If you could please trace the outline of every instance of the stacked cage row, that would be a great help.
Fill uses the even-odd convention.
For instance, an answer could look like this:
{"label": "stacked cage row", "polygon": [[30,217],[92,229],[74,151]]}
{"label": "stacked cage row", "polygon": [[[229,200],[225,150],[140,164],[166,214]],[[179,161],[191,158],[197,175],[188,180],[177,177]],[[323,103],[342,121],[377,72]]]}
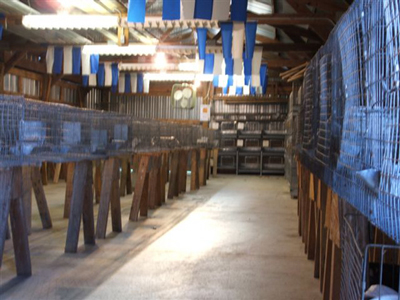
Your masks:
{"label": "stacked cage row", "polygon": [[29,164],[38,164],[44,161],[57,162],[89,160],[132,153],[155,152],[178,149],[188,149],[198,147],[218,147],[218,139],[215,131],[198,126],[163,122],[154,120],[136,118],[132,116],[115,113],[82,109],[65,105],[47,103],[29,100],[19,97],[0,95],[0,167],[5,167]]}
{"label": "stacked cage row", "polygon": [[400,243],[400,169],[399,165],[400,151],[400,18],[400,6],[398,0],[357,0],[352,5],[333,30],[325,46],[320,49],[307,68],[303,84],[303,99],[299,119],[298,136],[299,158],[305,165],[332,188],[334,192],[354,206],[374,224],[397,242]]}

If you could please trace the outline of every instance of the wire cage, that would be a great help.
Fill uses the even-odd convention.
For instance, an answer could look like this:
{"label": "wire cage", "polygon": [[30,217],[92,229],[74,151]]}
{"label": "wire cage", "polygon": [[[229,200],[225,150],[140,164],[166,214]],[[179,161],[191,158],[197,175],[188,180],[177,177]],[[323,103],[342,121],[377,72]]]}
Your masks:
{"label": "wire cage", "polygon": [[22,97],[0,95],[0,167],[7,167],[30,164],[39,164],[44,161],[55,162],[90,160],[133,153],[158,152],[163,150],[188,149],[201,146],[210,148],[218,145],[218,140],[215,135],[215,131],[196,126],[177,124],[148,119],[139,119],[132,116],[110,112],[83,109],[65,105],[48,103],[31,100],[26,100]]}
{"label": "wire cage", "polygon": [[299,157],[303,164],[332,188],[334,192],[354,206],[374,224],[400,244],[400,171],[399,167],[400,149],[400,44],[400,6],[397,0],[356,0],[342,17],[332,32],[325,46],[320,49],[307,68],[303,83],[302,102],[297,125],[296,143]]}
{"label": "wire cage", "polygon": [[342,258],[341,281],[340,298],[344,300],[375,299],[373,300],[396,299],[400,298],[399,290],[400,285],[399,278],[399,256],[400,246],[385,244],[369,244],[371,227],[368,223],[365,217],[357,213],[344,215],[343,221],[343,226],[341,226],[341,236]]}

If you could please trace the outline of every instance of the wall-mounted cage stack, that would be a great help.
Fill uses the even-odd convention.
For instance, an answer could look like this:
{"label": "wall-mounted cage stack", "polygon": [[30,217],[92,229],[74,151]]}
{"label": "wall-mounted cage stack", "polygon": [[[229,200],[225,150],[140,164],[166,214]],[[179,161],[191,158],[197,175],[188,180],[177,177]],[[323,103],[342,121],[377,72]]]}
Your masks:
{"label": "wall-mounted cage stack", "polygon": [[[396,243],[400,244],[400,51],[400,6],[398,0],[357,0],[346,12],[331,33],[326,45],[320,49],[307,68],[303,83],[302,101],[297,130],[298,137],[297,142],[299,160],[304,166],[325,183],[341,198],[355,208],[373,225],[383,232]],[[351,231],[342,228],[343,235],[342,246],[343,264],[342,281],[343,299],[363,299],[367,286],[362,286],[361,279],[362,270],[367,271],[362,263],[370,260],[363,250],[366,244],[359,244]],[[341,226],[359,227],[359,217],[345,222]]]}
{"label": "wall-mounted cage stack", "polygon": [[29,164],[38,164],[44,161],[57,162],[92,160],[106,157],[123,155],[129,153],[159,152],[167,150],[218,147],[218,138],[215,131],[198,126],[185,125],[146,119],[139,119],[132,116],[115,113],[82,109],[65,105],[47,103],[29,100],[19,97],[0,95],[0,166],[5,167]]}

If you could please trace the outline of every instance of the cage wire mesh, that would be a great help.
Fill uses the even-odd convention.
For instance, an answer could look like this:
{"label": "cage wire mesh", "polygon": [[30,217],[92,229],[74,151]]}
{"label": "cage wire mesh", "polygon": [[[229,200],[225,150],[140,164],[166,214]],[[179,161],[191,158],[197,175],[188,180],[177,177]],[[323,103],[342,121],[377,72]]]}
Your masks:
{"label": "cage wire mesh", "polygon": [[39,164],[44,161],[55,162],[90,160],[133,153],[155,152],[178,149],[189,149],[199,147],[214,147],[217,138],[214,131],[198,126],[185,125],[146,119],[140,119],[129,115],[93,110],[83,109],[65,105],[26,100],[22,97],[16,96],[0,95],[0,167],[7,167],[32,164]]}
{"label": "cage wire mesh", "polygon": [[399,147],[400,135],[400,68],[399,64],[400,48],[400,25],[399,8],[400,4],[398,0],[358,0],[353,3],[334,28],[325,46],[320,49],[307,68],[304,78],[302,92],[303,99],[298,120],[297,146],[299,160],[334,190],[337,194],[355,207],[375,225],[400,244],[400,174],[399,163],[400,151]]}

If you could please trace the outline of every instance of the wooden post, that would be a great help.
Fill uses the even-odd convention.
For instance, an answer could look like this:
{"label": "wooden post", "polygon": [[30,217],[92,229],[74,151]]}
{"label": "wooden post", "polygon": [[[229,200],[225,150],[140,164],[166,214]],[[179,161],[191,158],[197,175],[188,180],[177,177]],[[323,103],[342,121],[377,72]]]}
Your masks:
{"label": "wooden post", "polygon": [[171,170],[170,179],[169,177],[169,182],[168,199],[173,199],[174,196],[178,196],[179,195],[178,184],[178,175],[179,155],[179,151],[174,151],[172,155]]}
{"label": "wooden post", "polygon": [[206,156],[206,180],[209,180],[211,164],[210,162],[211,158],[211,151],[207,149]]}
{"label": "wooden post", "polygon": [[121,164],[121,170],[122,168],[120,183],[120,196],[123,197],[126,195],[127,180],[128,168],[128,161],[125,157],[120,160]]}
{"label": "wooden post", "polygon": [[97,160],[96,162],[95,160],[95,179],[94,183],[95,195],[95,201],[97,204],[100,203],[101,192],[102,188],[102,164],[101,160]]}
{"label": "wooden post", "polygon": [[64,213],[63,217],[65,218],[69,218],[70,212],[70,207],[71,199],[73,191],[73,177],[75,172],[74,171],[75,167],[75,163],[68,163],[67,166],[67,171],[66,186],[66,190],[64,208]]}
{"label": "wooden post", "polygon": [[56,163],[55,168],[53,180],[54,183],[58,183],[59,181],[61,169],[61,163]]}
{"label": "wooden post", "polygon": [[15,167],[13,170],[12,187],[10,207],[9,209],[10,213],[10,219],[15,258],[15,260],[17,275],[22,276],[31,276],[32,272],[28,236],[24,207],[23,203],[22,186],[23,182],[22,167]]}
{"label": "wooden post", "polygon": [[94,223],[93,194],[93,166],[91,162],[88,162],[88,170],[86,178],[85,190],[83,208],[82,216],[84,236],[84,243],[88,245],[95,245],[95,228]]}
{"label": "wooden post", "polygon": [[213,149],[213,177],[217,177],[218,167],[218,156],[219,150],[220,149],[217,148]]}
{"label": "wooden post", "polygon": [[8,219],[10,207],[11,192],[11,188],[13,175],[13,169],[0,169],[0,192],[1,190],[0,197],[0,266],[1,268],[4,249],[4,245],[6,237],[8,230]]}
{"label": "wooden post", "polygon": [[331,254],[332,252],[331,265],[331,276],[330,291],[329,300],[339,300],[340,298],[341,276],[341,252],[340,248],[335,245],[335,243],[332,243],[332,247]]}
{"label": "wooden post", "polygon": [[198,150],[194,149],[191,153],[191,191],[198,190],[199,188],[199,172],[198,159],[199,155]]}
{"label": "wooden post", "polygon": [[140,159],[135,187],[129,219],[132,221],[138,221],[138,217],[140,206],[140,204],[142,200],[143,194],[148,192],[148,189],[146,185],[146,180],[148,171],[149,161],[149,156],[147,155],[142,155]]}
{"label": "wooden post", "polygon": [[32,191],[31,172],[31,168],[28,166],[23,166],[22,169],[22,175],[23,179],[22,188],[22,196],[24,208],[24,214],[26,218],[28,236],[29,235],[31,234],[32,216]]}
{"label": "wooden post", "polygon": [[332,258],[332,245],[333,245],[332,241],[328,238],[326,239],[326,243],[325,250],[326,248],[325,259],[324,271],[323,284],[323,288],[322,292],[323,296],[323,300],[328,300],[330,299],[330,295],[331,275],[331,270],[332,262],[331,264]]}
{"label": "wooden post", "polygon": [[179,193],[184,192],[186,192],[187,164],[187,153],[185,150],[181,150],[183,151],[180,151],[179,164],[179,177],[178,182],[179,188],[178,186]]}
{"label": "wooden post", "polygon": [[39,167],[32,167],[31,170],[31,176],[32,184],[37,204],[42,224],[43,229],[47,229],[52,227],[52,222],[48,206],[41,179],[41,176]]}
{"label": "wooden post", "polygon": [[166,189],[165,189],[167,173],[167,163],[168,155],[167,153],[163,153],[161,157],[161,161],[160,178],[160,199],[161,203],[165,203],[165,202],[166,194],[165,196]]}
{"label": "wooden post", "polygon": [[47,164],[48,163],[44,162],[43,161],[41,171],[42,177],[42,181],[43,185],[47,185],[48,183],[48,173]]}
{"label": "wooden post", "polygon": [[149,209],[154,209],[158,206],[161,205],[160,200],[160,181],[159,177],[160,173],[160,154],[155,154],[152,158],[152,167],[149,173],[148,192],[148,205]]}
{"label": "wooden post", "polygon": [[200,186],[205,186],[206,184],[206,162],[207,150],[205,149],[200,149],[200,153],[199,172],[199,182]]}
{"label": "wooden post", "polygon": [[126,183],[126,191],[127,195],[131,195],[133,191],[132,190],[132,186],[131,169],[131,164],[129,160],[127,162],[127,166]]}
{"label": "wooden post", "polygon": [[[81,220],[85,206],[85,220],[84,224],[85,242],[86,244],[89,240],[91,245],[95,240],[87,236],[91,235],[94,236],[94,232],[87,233],[95,227],[87,222],[93,217],[89,217],[90,210],[87,206],[93,205],[93,198],[89,200],[90,193],[87,192],[88,188],[92,188],[92,181],[88,181],[92,168],[92,163],[89,161],[82,161],[76,163],[73,176],[73,189],[70,208],[70,214],[69,218],[65,250],[66,253],[76,253],[78,245]],[[86,203],[84,202],[92,202],[90,203]]]}
{"label": "wooden post", "polygon": [[116,158],[109,158],[105,163],[103,171],[102,186],[100,202],[98,214],[97,224],[96,231],[96,237],[103,240],[106,236],[106,232],[108,220],[108,216],[110,208],[110,204],[111,202],[112,222],[113,232],[121,232],[122,230],[121,216],[120,201],[120,192],[118,183],[119,177],[119,160]]}

